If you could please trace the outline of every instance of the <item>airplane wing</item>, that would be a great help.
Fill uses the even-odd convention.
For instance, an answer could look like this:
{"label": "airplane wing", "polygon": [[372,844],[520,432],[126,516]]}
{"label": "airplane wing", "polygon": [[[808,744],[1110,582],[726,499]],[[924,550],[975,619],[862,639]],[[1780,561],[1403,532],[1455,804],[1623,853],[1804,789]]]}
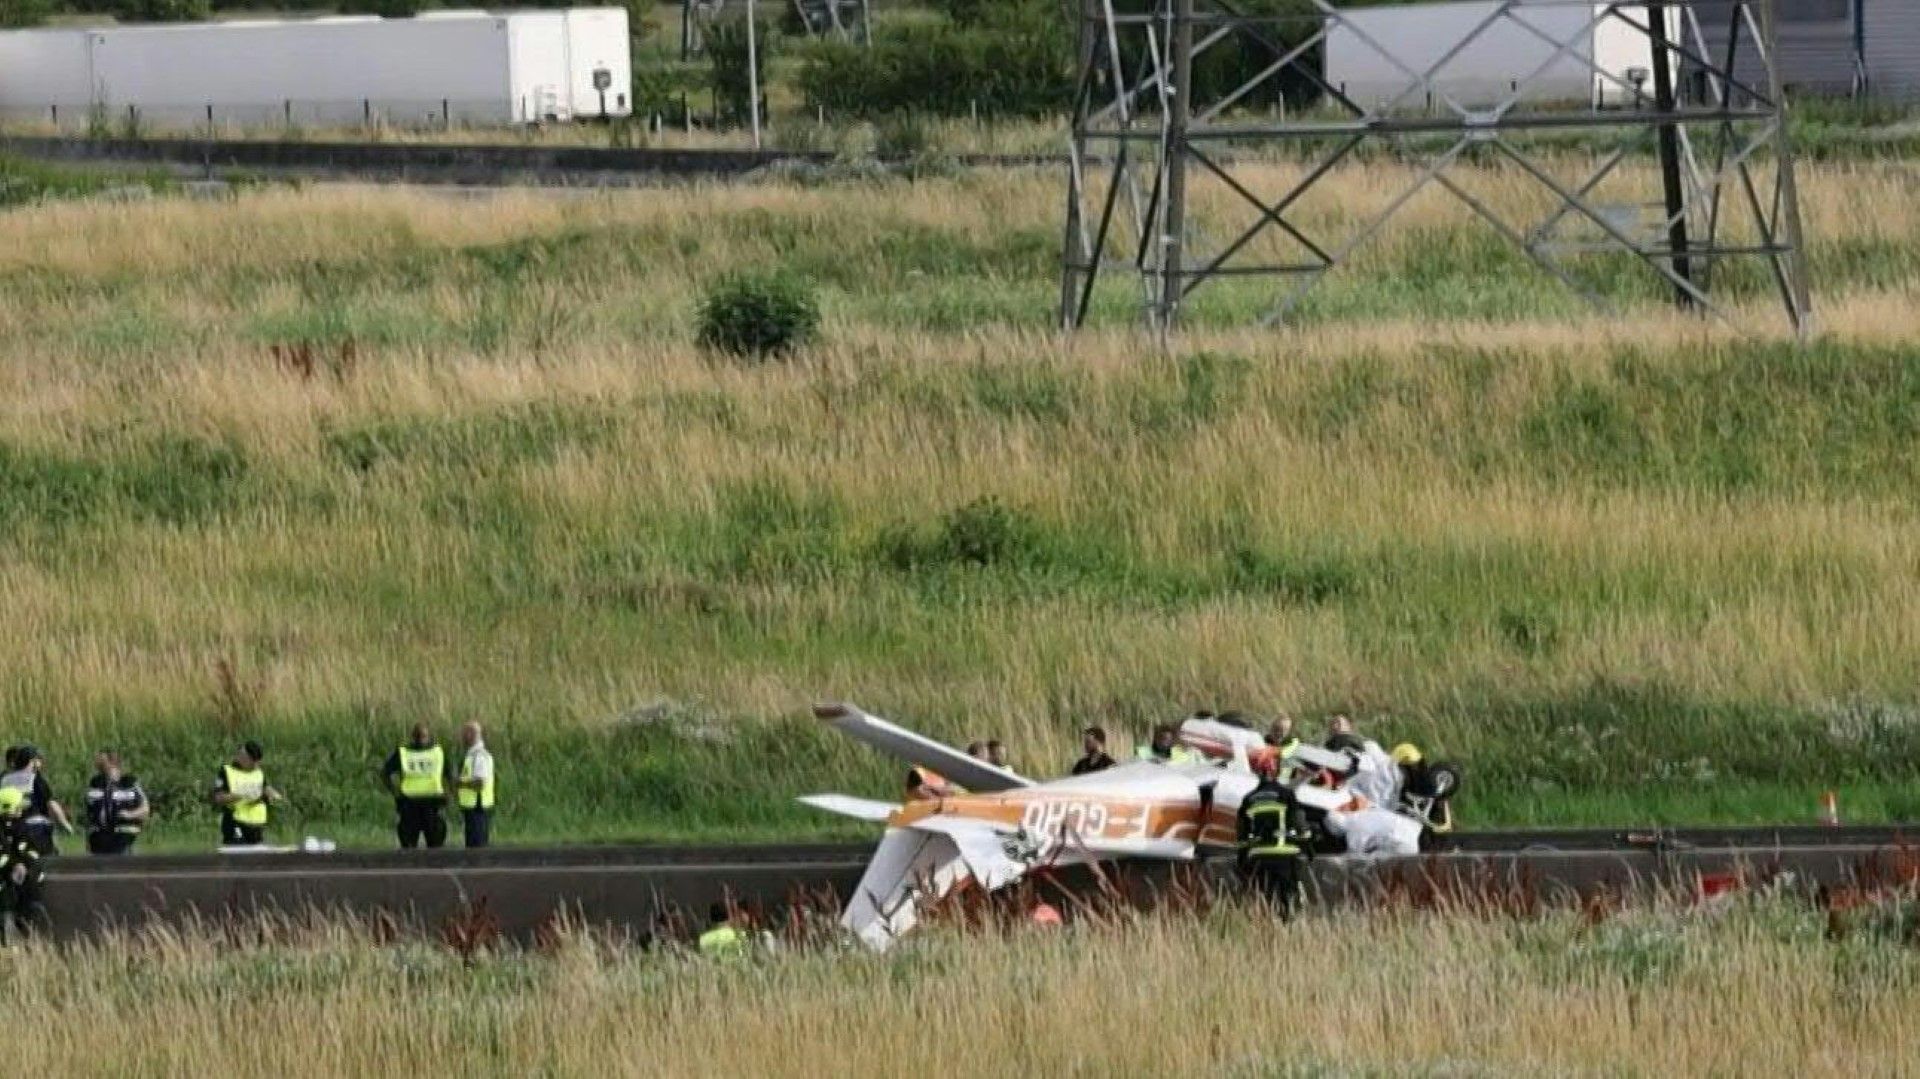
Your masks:
{"label": "airplane wing", "polygon": [[900,805],[869,799],[864,799],[841,794],[820,794],[798,797],[797,802],[828,812],[874,823],[884,823],[892,814],[900,809]]}
{"label": "airplane wing", "polygon": [[974,793],[992,793],[1033,786],[1033,781],[1012,772],[973,758],[961,751],[866,713],[856,706],[842,703],[816,705],[814,714],[855,739],[911,764],[929,768]]}

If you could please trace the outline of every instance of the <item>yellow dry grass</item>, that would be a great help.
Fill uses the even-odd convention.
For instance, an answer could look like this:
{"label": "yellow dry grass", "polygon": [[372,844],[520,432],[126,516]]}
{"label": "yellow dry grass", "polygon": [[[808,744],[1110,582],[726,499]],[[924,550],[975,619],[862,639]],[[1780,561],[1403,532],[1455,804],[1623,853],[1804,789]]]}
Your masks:
{"label": "yellow dry grass", "polygon": [[1535,924],[1435,915],[1317,917],[1273,927],[1238,909],[1046,936],[926,937],[889,956],[798,954],[729,965],[576,941],[549,955],[484,957],[471,966],[424,946],[371,947],[340,926],[274,944],[235,947],[189,932],[13,955],[1,996],[10,1014],[35,1016],[35,1034],[13,1047],[15,1066],[40,1074],[77,1074],[104,1065],[137,1075],[189,1074],[237,1053],[254,1069],[291,1076],[448,1072],[495,1075],[869,1075],[944,1071],[1034,1075],[1733,1075],[1776,1070],[1809,1077],[1906,1074],[1920,1054],[1920,961],[1894,941],[1824,942],[1810,913],[1773,908],[1721,913],[1638,913],[1588,928],[1560,915]]}
{"label": "yellow dry grass", "polygon": [[[603,728],[642,701],[698,702],[728,715],[791,716],[806,701],[846,694],[944,728],[988,722],[1031,761],[1068,749],[1074,720],[1124,713],[1128,701],[1336,706],[1422,714],[1420,734],[1446,740],[1473,722],[1439,717],[1465,687],[1549,700],[1597,683],[1666,686],[1689,699],[1823,710],[1853,699],[1907,701],[1920,649],[1920,548],[1912,499],[1812,482],[1733,487],[1561,480],[1535,468],[1518,433],[1571,385],[1621,385],[1618,359],[1635,349],[1649,377],[1695,378],[1704,365],[1786,339],[1763,293],[1735,308],[1750,334],[1655,307],[1566,317],[1450,318],[1444,310],[1278,331],[1202,324],[1171,359],[1146,334],[1109,324],[1067,340],[1036,321],[964,320],[954,329],[916,329],[900,305],[985,286],[1035,291],[1047,282],[877,269],[828,293],[824,342],[785,364],[717,364],[690,341],[697,288],[723,269],[778,262],[784,251],[894,251],[905,236],[990,246],[1013,235],[1051,246],[1060,177],[1040,169],[967,175],[943,181],[801,188],[709,186],[558,197],[514,192],[471,198],[349,187],[248,193],[230,202],[49,205],[0,217],[0,439],[23,449],[64,456],[185,434],[235,447],[274,496],[190,527],[115,521],[59,550],[13,545],[0,553],[0,703],[78,735],[129,717],[190,714],[205,706],[212,671],[225,658],[257,683],[266,717],[358,705],[447,716],[503,713]],[[1143,560],[1211,567],[1224,555],[1216,521],[1275,551],[1325,546],[1365,566],[1412,551],[1404,593],[1353,610],[1248,594],[1186,603],[1108,599],[1070,590],[1013,603],[932,604],[911,584],[886,574],[713,576],[704,550],[649,550],[616,580],[590,560],[661,523],[720,517],[743,484],[771,482],[848,506],[856,547],[895,521],[927,522],[982,496],[1067,527],[1098,526]],[[616,416],[602,433],[468,477],[444,461],[403,462],[355,479],[328,440],[368,425],[432,428],[535,404]],[[1898,171],[1853,165],[1812,166],[1803,180],[1808,229],[1831,258],[1889,257],[1920,243],[1920,205]],[[1835,348],[1895,348],[1919,338],[1918,279],[1893,269],[1845,274],[1818,298],[1823,338]],[[276,369],[270,326],[317,326],[330,304],[399,320],[345,379],[300,380]],[[1244,361],[1230,400],[1189,434],[1153,440],[1131,429],[1145,401],[1180,407],[1180,357],[1215,353]],[[1530,592],[1562,620],[1555,646],[1518,655],[1494,620],[1506,602],[1424,577],[1483,561],[1487,591]],[[553,261],[508,286],[478,278],[473,254],[602,233],[632,238],[606,262]],[[1072,404],[1056,420],[1033,420],[969,404],[984,372],[1032,372],[1067,388]],[[1470,219],[1446,197],[1421,198],[1369,255],[1379,266],[1446,245]],[[1306,220],[1333,221],[1385,202],[1410,178],[1401,166],[1369,164],[1341,174],[1342,207],[1305,208]],[[447,330],[525,303],[566,307],[549,339],[529,340],[537,317],[520,318],[500,347],[475,348]],[[524,547],[506,548],[491,526],[448,523],[446,498],[483,490],[514,505]],[[1537,208],[1539,193],[1511,169],[1469,177],[1506,212]],[[1328,426],[1346,379],[1377,387],[1362,421]],[[391,306],[375,288],[331,298],[356,272],[391,274]],[[1821,459],[1819,447],[1761,446],[1768,468]],[[643,610],[623,614],[598,606],[593,588],[633,589]],[[1454,609],[1491,608],[1440,635],[1418,621]],[[1490,474],[1461,465],[1482,448],[1499,464]],[[1231,201],[1203,192],[1201,207],[1225,220]],[[1278,165],[1255,171],[1273,186],[1296,170]]]}

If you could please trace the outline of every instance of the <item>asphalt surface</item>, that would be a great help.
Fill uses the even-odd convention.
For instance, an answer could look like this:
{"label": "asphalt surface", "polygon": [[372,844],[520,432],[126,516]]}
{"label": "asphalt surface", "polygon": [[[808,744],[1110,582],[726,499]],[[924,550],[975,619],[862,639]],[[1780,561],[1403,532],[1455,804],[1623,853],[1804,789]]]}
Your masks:
{"label": "asphalt surface", "polygon": [[[767,909],[844,903],[867,866],[871,843],[728,846],[607,846],[465,850],[131,856],[124,858],[61,857],[49,865],[48,896],[59,937],[151,921],[216,923],[266,914],[293,915],[317,909],[399,921],[430,931],[481,911],[506,934],[527,938],[558,917],[644,934],[669,910],[701,918],[708,904],[721,900]],[[1814,886],[1920,871],[1920,859],[1904,840],[1920,829],[1890,827],[1687,829],[1665,832],[1604,829],[1464,833],[1421,858],[1369,861],[1321,858],[1311,872],[1329,902],[1365,902],[1384,894],[1509,893],[1566,898],[1652,886],[1685,890],[1707,875],[1746,874],[1756,868]],[[1169,863],[1140,861],[1119,868],[1132,892],[1148,894],[1173,871]],[[1219,858],[1202,870],[1217,874],[1231,873],[1231,858]]]}

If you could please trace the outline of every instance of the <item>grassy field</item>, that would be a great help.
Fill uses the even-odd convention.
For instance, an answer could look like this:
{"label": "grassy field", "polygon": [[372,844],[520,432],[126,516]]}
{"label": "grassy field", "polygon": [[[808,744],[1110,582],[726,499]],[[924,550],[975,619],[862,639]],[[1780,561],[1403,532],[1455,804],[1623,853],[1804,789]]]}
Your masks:
{"label": "grassy field", "polygon": [[[1095,326],[1071,341],[1051,333],[1061,179],[1042,170],[833,187],[698,187],[573,197],[263,189],[230,201],[36,204],[0,218],[0,735],[41,743],[70,802],[94,746],[118,745],[160,798],[159,842],[204,844],[212,824],[197,795],[235,738],[262,737],[272,777],[295,799],[284,828],[372,840],[387,817],[372,772],[411,722],[489,721],[502,768],[503,838],[737,838],[850,833],[789,803],[807,789],[890,793],[893,768],[814,729],[807,702],[844,696],[952,739],[999,735],[1036,774],[1065,768],[1078,724],[1102,721],[1129,736],[1194,706],[1353,714],[1382,739],[1413,738],[1466,765],[1465,818],[1476,823],[1807,819],[1830,787],[1850,817],[1920,817],[1919,365],[1920,203],[1901,168],[1828,163],[1802,176],[1824,333],[1804,350],[1785,337],[1760,274],[1725,275],[1739,330],[1671,315],[1632,265],[1592,260],[1579,272],[1618,307],[1595,315],[1433,191],[1413,203],[1356,274],[1329,279],[1287,333],[1243,329],[1265,299],[1244,283],[1196,294],[1192,331],[1168,354],[1135,328],[1119,278],[1097,298]],[[729,268],[778,266],[814,279],[824,293],[824,340],[789,362],[755,367],[707,357],[692,346],[692,308],[701,285]],[[1408,174],[1375,162],[1340,176],[1341,203],[1301,207],[1303,222],[1334,229],[1388,198]],[[1510,169],[1467,173],[1479,193],[1517,215],[1544,205]],[[1224,226],[1229,204],[1203,191],[1199,213]]]}
{"label": "grassy field", "polygon": [[1727,1075],[1771,1071],[1810,1076],[1903,1075],[1920,1054],[1920,958],[1908,942],[1911,907],[1877,912],[1840,940],[1827,939],[1820,913],[1770,900],[1710,911],[1636,911],[1592,924],[1573,914],[1526,922],[1432,914],[1312,917],[1283,926],[1230,906],[1198,918],[1149,918],[1052,934],[929,935],[884,956],[804,950],[728,964],[573,937],[546,951],[458,957],[432,943],[377,945],[347,926],[287,930],[239,943],[199,934],[146,936],[12,955],[0,1003],[41,1020],[12,1054],[32,1074],[78,1074],[107,1061],[130,1074],[173,1074],[240,1046],[259,1069],[275,1075],[363,1075],[414,1071],[565,1076],[903,1074],[934,1067],[992,1074],[1225,1076]]}

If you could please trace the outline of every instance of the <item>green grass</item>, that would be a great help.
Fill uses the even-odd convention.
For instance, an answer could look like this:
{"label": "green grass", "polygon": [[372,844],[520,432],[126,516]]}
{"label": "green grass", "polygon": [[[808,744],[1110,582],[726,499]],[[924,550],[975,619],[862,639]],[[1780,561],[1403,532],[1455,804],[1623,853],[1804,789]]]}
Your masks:
{"label": "green grass", "polygon": [[[1129,736],[1195,707],[1292,710],[1311,726],[1341,710],[1387,741],[1410,737],[1466,767],[1463,816],[1474,825],[1807,821],[1830,788],[1851,820],[1911,817],[1920,738],[1911,668],[1920,583],[1912,491],[1920,488],[1920,386],[1907,293],[1920,283],[1920,228],[1897,182],[1812,170],[1805,184],[1832,333],[1806,349],[1666,322],[1658,290],[1602,260],[1586,268],[1626,315],[1596,319],[1455,213],[1425,205],[1367,256],[1374,272],[1329,279],[1294,334],[1239,332],[1267,300],[1239,282],[1196,294],[1195,330],[1169,354],[1130,330],[1125,285],[1100,292],[1096,331],[1071,348],[1048,338],[1057,184],[1020,172],[827,188],[696,188],[561,202],[514,196],[475,206],[400,194],[259,192],[222,204],[34,206],[0,222],[0,557],[0,702],[9,738],[40,743],[71,805],[93,748],[120,747],[160,802],[153,846],[202,846],[213,834],[203,789],[238,738],[265,740],[270,774],[293,798],[282,831],[381,843],[389,811],[373,771],[412,722],[486,721],[502,768],[502,841],[855,837],[865,830],[795,807],[791,796],[825,788],[891,796],[899,770],[802,718],[811,700],[846,697],[954,741],[1001,735],[1035,775],[1064,768],[1079,725],[1099,721]],[[699,285],[744,264],[808,275],[824,291],[823,341],[780,363],[737,366],[692,344]],[[1358,199],[1393,187],[1371,167],[1342,178]],[[1490,172],[1471,179],[1521,207],[1526,189]],[[1734,278],[1733,295],[1764,309],[1765,283]]]}

